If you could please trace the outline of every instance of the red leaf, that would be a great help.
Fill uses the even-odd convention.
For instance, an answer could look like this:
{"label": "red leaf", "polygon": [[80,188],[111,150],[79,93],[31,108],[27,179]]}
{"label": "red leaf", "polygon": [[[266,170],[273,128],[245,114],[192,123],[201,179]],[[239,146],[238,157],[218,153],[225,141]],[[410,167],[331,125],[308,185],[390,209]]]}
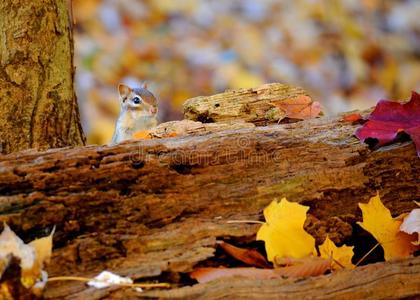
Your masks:
{"label": "red leaf", "polygon": [[236,247],[228,243],[222,241],[222,242],[219,243],[220,246],[225,252],[238,260],[243,262],[249,265],[262,268],[269,268],[271,267],[267,262],[263,255],[254,249],[244,249]]}
{"label": "red leaf", "polygon": [[399,132],[403,131],[410,136],[414,143],[415,143],[418,155],[420,158],[420,94],[413,92],[410,101],[406,103],[401,103],[385,100],[380,100],[374,110],[369,117],[369,121],[356,131],[355,135],[362,141],[364,141],[368,138],[374,138],[378,140],[378,145],[380,146],[388,144],[394,141]]}

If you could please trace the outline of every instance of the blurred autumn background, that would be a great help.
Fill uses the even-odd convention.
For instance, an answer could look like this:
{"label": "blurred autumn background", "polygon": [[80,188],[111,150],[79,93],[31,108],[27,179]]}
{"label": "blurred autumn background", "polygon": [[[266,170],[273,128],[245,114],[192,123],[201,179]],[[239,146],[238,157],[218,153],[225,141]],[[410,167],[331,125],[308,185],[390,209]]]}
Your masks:
{"label": "blurred autumn background", "polygon": [[411,91],[420,89],[420,1],[356,0],[168,0],[73,0],[73,11],[75,22],[75,58],[77,91],[84,129],[89,143],[102,144],[110,142],[119,108],[117,86],[120,81],[134,86],[145,79],[149,84],[149,88],[159,99],[159,120],[164,121],[182,118],[182,104],[186,99],[201,95],[209,95],[229,89],[254,87],[267,82],[282,82],[303,87],[317,100],[321,102],[327,114],[370,107],[380,98],[399,99],[408,99]]}

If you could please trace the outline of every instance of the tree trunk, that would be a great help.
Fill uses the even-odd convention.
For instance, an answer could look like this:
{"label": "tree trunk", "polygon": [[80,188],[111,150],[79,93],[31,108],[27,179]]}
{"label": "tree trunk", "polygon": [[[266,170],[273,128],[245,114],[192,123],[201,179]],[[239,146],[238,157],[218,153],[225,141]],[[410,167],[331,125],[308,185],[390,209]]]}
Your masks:
{"label": "tree trunk", "polygon": [[73,83],[74,72],[73,65],[73,44],[69,2],[65,0],[2,0],[0,4],[0,138],[3,154],[30,148],[45,149],[76,145],[83,145],[85,140],[80,123],[77,101],[74,90]]}

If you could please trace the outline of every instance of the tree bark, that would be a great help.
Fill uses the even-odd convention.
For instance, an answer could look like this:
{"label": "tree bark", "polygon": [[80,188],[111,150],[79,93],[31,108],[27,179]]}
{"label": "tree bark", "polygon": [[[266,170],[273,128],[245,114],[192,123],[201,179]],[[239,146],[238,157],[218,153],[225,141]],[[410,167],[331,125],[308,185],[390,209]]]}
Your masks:
{"label": "tree bark", "polygon": [[[352,136],[358,125],[342,122],[340,118],[322,118],[290,124],[228,130],[204,135],[129,142],[114,146],[55,149],[44,152],[27,151],[0,157],[0,222],[5,221],[21,236],[28,240],[46,233],[46,229],[56,226],[53,259],[48,269],[50,276],[76,275],[89,276],[106,269],[137,279],[148,278],[174,282],[199,263],[205,261],[214,255],[217,239],[227,239],[242,243],[254,240],[259,224],[229,224],[229,220],[262,220],[262,209],[275,198],[284,197],[310,206],[310,219],[305,228],[321,242],[327,233],[336,242],[348,242],[353,233],[353,225],[362,217],[356,203],[365,202],[379,191],[385,205],[396,215],[410,210],[416,206],[412,201],[420,199],[420,161],[411,142],[393,145],[373,151]],[[51,297],[101,298],[104,292],[87,289],[84,284],[75,282],[49,284],[46,296]],[[187,298],[193,294],[183,289]]]}
{"label": "tree bark", "polygon": [[[243,245],[255,240],[255,235],[260,225],[228,222],[234,220],[262,220],[262,210],[275,198],[286,197],[290,200],[310,206],[309,215],[305,228],[321,244],[327,234],[336,243],[353,242],[355,225],[362,217],[357,203],[367,201],[379,191],[384,203],[395,216],[416,207],[413,201],[420,199],[420,161],[411,142],[398,143],[373,151],[352,136],[359,124],[343,122],[341,116],[260,127],[251,123],[223,120],[223,123],[203,123],[185,120],[163,124],[151,132],[154,137],[177,135],[173,138],[132,141],[113,146],[92,146],[69,149],[53,149],[43,152],[31,150],[0,156],[0,223],[7,222],[17,234],[27,241],[46,234],[55,226],[53,259],[48,268],[49,276],[77,275],[91,278],[104,269],[142,281],[149,280],[169,281],[175,285],[190,283],[186,274],[198,264],[209,263],[214,259],[218,238]],[[249,298],[263,298],[269,293],[283,293],[288,298],[287,289],[295,290],[300,287],[299,282],[284,281],[285,286],[278,286],[279,281],[257,282],[247,289],[239,280],[228,287],[229,280],[169,291],[145,293],[145,297],[214,299],[243,294],[254,288],[259,290]],[[377,273],[375,267],[366,267],[367,278],[374,288],[379,289],[392,283],[398,293],[394,298],[418,295],[417,283],[419,271],[417,259],[412,270],[405,263],[393,265],[382,283],[376,281]],[[46,298],[96,299],[107,297],[124,298],[134,296],[129,289],[94,290],[79,282],[67,281],[48,284]],[[303,288],[322,286],[332,295],[345,298],[352,289],[348,284],[358,281],[353,290],[355,295],[367,296],[360,279],[364,271],[356,271],[330,281],[329,276],[316,279]],[[264,99],[255,105],[254,90],[246,90],[240,94],[244,106],[248,100],[253,103],[255,111],[264,111],[257,106],[270,107]],[[219,108],[231,104],[232,98],[218,95]],[[404,293],[400,278],[408,279],[404,284],[410,288]],[[249,115],[240,114],[239,119],[245,120]],[[406,270],[411,270],[414,276],[406,276]],[[382,293],[384,297],[393,298],[392,294]],[[323,296],[322,290],[313,295]],[[217,119],[217,112],[210,114]]]}
{"label": "tree bark", "polygon": [[248,280],[241,278],[222,279],[204,284],[200,284],[190,287],[177,288],[167,291],[151,291],[140,294],[130,289],[107,292],[108,297],[118,299],[133,297],[133,298],[158,299],[279,299],[291,300],[300,299],[322,300],[357,299],[417,299],[420,294],[420,258],[390,263],[378,263],[357,268],[353,270],[342,270],[332,274],[304,279],[254,280]]}
{"label": "tree bark", "polygon": [[30,148],[43,149],[77,145],[83,145],[85,141],[80,123],[77,101],[74,90],[73,83],[74,72],[73,65],[73,44],[69,2],[65,0],[5,0],[0,3],[0,123],[0,140],[3,154]]}

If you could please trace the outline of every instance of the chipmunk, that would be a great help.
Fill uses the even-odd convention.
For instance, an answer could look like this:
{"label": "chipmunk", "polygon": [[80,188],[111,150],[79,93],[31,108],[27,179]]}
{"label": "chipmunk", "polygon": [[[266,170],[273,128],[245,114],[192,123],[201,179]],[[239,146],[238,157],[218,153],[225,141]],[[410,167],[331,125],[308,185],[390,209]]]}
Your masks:
{"label": "chipmunk", "polygon": [[131,88],[123,84],[119,84],[118,88],[120,101],[121,101],[121,108],[119,116],[117,120],[114,133],[111,144],[115,144],[132,138],[133,133],[143,130],[151,129],[157,125],[157,121],[156,117],[157,113],[157,101],[155,97],[147,88],[146,84],[139,88]]}

